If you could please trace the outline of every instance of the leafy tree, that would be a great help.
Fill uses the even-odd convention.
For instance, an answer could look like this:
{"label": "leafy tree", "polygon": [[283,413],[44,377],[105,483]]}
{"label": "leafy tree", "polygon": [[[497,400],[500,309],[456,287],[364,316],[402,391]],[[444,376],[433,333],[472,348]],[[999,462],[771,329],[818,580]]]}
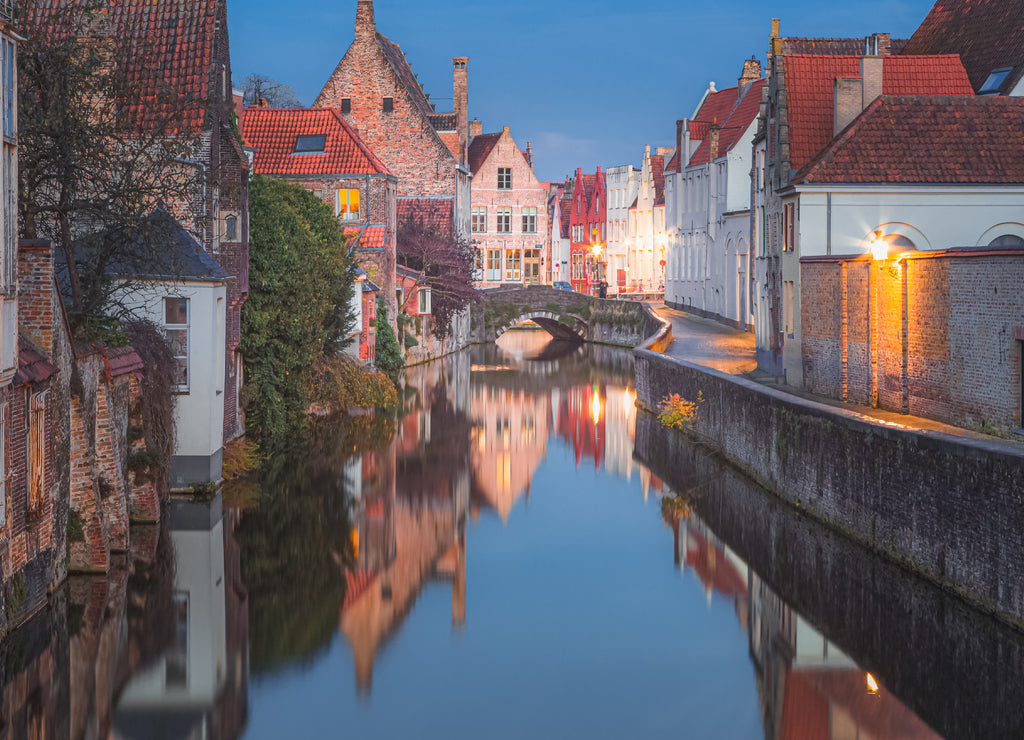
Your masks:
{"label": "leafy tree", "polygon": [[[155,82],[143,103],[135,75],[138,70],[156,64],[157,52],[138,39],[122,46],[111,29],[106,3],[90,0],[68,3],[28,0],[20,6],[18,27],[28,36],[19,53],[19,201],[22,232],[27,238],[51,238],[65,264],[72,266],[67,275],[72,328],[80,334],[109,312],[113,293],[131,287],[110,280],[107,268],[149,241],[138,237],[146,216],[158,205],[167,205],[187,227],[202,209],[199,168],[184,163],[198,152],[198,133],[186,125],[186,100],[170,84]],[[131,261],[146,257],[136,252]]]}
{"label": "leafy tree", "polygon": [[244,101],[247,105],[257,105],[262,98],[270,108],[300,108],[304,107],[301,103],[296,92],[293,87],[256,72],[245,76],[243,91]]}
{"label": "leafy tree", "polygon": [[[438,229],[419,220],[403,223],[398,232],[397,239],[397,256],[399,264],[421,273],[413,287],[429,286],[431,293],[432,332],[437,339],[444,339],[450,334],[452,317],[478,299],[478,293],[473,286],[474,255],[471,242],[441,233]],[[405,298],[398,312],[403,313],[407,303],[416,293],[415,289],[405,291]]]}
{"label": "leafy tree", "polygon": [[340,225],[329,207],[302,187],[279,180],[256,176],[250,187],[250,294],[243,310],[240,350],[246,360],[247,421],[265,449],[277,449],[297,430],[305,425],[317,359],[335,354],[350,342],[355,319],[350,307],[356,268],[345,247]]}

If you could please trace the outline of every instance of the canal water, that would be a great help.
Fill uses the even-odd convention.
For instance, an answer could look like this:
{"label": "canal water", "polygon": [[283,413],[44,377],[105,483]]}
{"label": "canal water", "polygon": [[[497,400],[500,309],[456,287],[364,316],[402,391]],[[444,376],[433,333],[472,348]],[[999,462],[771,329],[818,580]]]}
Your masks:
{"label": "canal water", "polygon": [[266,465],[259,481],[232,484],[210,501],[175,501],[161,527],[135,531],[132,551],[107,577],[73,578],[44,613],[4,643],[1,737],[122,738],[649,738],[892,739],[1024,737],[1024,638],[780,505],[707,450],[694,446],[636,409],[632,357],[625,350],[551,343],[545,333],[508,332],[498,346],[480,347],[408,371],[400,395],[404,411],[397,420],[367,416],[320,424],[308,442]]}

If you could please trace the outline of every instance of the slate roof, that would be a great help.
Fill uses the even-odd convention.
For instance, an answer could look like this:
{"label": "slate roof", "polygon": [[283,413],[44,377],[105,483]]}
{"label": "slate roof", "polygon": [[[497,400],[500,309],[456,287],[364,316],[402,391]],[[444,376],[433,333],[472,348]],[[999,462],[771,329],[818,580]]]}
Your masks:
{"label": "slate roof", "polygon": [[176,220],[164,209],[156,209],[150,214],[117,257],[108,264],[107,273],[117,277],[161,281],[219,282],[227,280],[231,277]]}
{"label": "slate roof", "polygon": [[417,78],[399,45],[393,42],[377,30],[376,37],[379,46],[388,62],[424,116],[429,116],[435,112]]}
{"label": "slate roof", "polygon": [[793,183],[905,183],[954,184],[1024,184],[1024,98],[988,97],[883,96],[875,101],[820,154],[804,166],[793,179]]}
{"label": "slate roof", "polygon": [[471,173],[476,174],[482,166],[502,135],[501,133],[491,133],[487,134],[481,134],[473,137],[468,150],[468,160]]}
{"label": "slate roof", "polygon": [[432,227],[439,233],[445,235],[451,235],[455,233],[454,222],[454,198],[432,198],[398,197],[397,202],[397,219],[400,224],[419,222],[428,227]]}
{"label": "slate roof", "polygon": [[[390,174],[389,170],[365,144],[336,109],[315,108],[305,109],[278,109],[251,107],[246,109],[242,120],[243,136],[249,145],[255,149],[253,168],[254,173],[273,175],[327,175],[377,173]],[[324,154],[293,154],[296,138],[301,135],[326,135]]]}
{"label": "slate roof", "polygon": [[959,54],[974,90],[979,91],[991,72],[996,69],[1010,67],[1011,71],[998,90],[998,94],[1008,94],[1024,76],[1024,4],[1019,0],[938,0],[903,50],[903,55],[938,54]]}
{"label": "slate roof", "polygon": [[40,352],[31,341],[19,336],[18,349],[18,367],[12,382],[14,386],[24,385],[30,383],[40,383],[50,378],[58,372],[57,368],[51,364],[44,354]]}
{"label": "slate roof", "polygon": [[[864,55],[866,51],[866,38],[815,38],[787,37],[781,39],[783,54],[841,55],[856,56]],[[907,39],[890,39],[890,54],[899,54],[907,43]]]}
{"label": "slate roof", "polygon": [[[741,137],[758,115],[764,82],[766,81],[762,78],[752,82],[721,124],[719,136],[718,156],[723,156],[728,152],[732,150]],[[710,152],[710,140],[706,135],[700,145],[691,158],[690,165],[696,165],[707,164]]]}
{"label": "slate roof", "polygon": [[457,117],[456,113],[434,113],[427,116],[432,127],[437,131],[454,131],[458,130]]}
{"label": "slate roof", "polygon": [[[793,55],[785,56],[785,74],[789,123],[791,168],[799,169],[826,146],[833,139],[834,83],[836,78],[856,78],[860,76],[860,58],[855,56]],[[956,95],[973,96],[973,90],[958,57],[953,54],[927,57],[891,56],[883,57],[883,95]]]}
{"label": "slate roof", "polygon": [[[211,91],[211,67],[218,15],[223,0],[121,0],[107,3],[100,22],[110,23],[110,36],[131,53],[124,57],[128,66],[125,73],[138,102],[128,105],[128,112],[143,124],[168,118],[179,104],[184,128],[195,131],[203,127]],[[88,0],[38,0],[23,28],[53,33],[57,24],[57,9],[61,7],[85,7]]]}

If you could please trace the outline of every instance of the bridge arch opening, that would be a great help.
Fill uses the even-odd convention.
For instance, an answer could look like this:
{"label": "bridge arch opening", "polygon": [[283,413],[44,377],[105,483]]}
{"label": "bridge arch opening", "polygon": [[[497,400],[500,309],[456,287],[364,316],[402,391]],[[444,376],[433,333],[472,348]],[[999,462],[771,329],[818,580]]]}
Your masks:
{"label": "bridge arch opening", "polygon": [[531,321],[556,339],[569,340],[580,342],[586,341],[588,327],[586,321],[579,316],[564,314],[560,315],[548,310],[537,310],[524,313],[504,326],[496,330],[495,339],[500,338],[506,331]]}

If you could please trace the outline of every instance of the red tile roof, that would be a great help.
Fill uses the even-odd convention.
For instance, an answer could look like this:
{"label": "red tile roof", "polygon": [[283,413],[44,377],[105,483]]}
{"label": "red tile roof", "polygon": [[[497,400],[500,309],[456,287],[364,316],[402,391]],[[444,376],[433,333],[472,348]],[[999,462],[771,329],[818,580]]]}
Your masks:
{"label": "red tile roof", "polygon": [[[223,0],[122,0],[109,2],[103,13],[109,21],[111,37],[126,51],[124,61],[128,66],[125,73],[137,100],[127,108],[130,115],[137,116],[142,123],[171,120],[180,115],[184,128],[197,131],[204,125],[211,89],[213,48],[217,26]],[[87,0],[40,0],[30,7],[30,16],[22,28],[52,33],[61,25],[57,9],[61,7],[87,7]]]}
{"label": "red tile roof", "polygon": [[1024,76],[1024,4],[1019,0],[938,0],[903,50],[903,55],[936,54],[959,54],[974,90],[979,90],[993,70],[1010,67],[1011,71],[998,89],[998,94],[1008,94]]}
{"label": "red tile roof", "polygon": [[[720,157],[732,150],[749,127],[755,120],[759,112],[764,79],[760,79],[751,83],[722,124],[719,136],[718,156]],[[710,152],[710,140],[706,135],[700,145],[691,158],[690,165],[696,165],[707,164]]]}
{"label": "red tile roof", "polygon": [[[709,93],[691,123],[691,138],[703,138],[707,133],[709,124],[715,123],[722,125],[735,105],[737,100],[738,87],[734,86],[722,90]],[[694,128],[694,121],[705,125]]]}
{"label": "red tile roof", "polygon": [[18,386],[30,383],[37,383],[45,381],[58,372],[57,368],[49,362],[45,355],[38,351],[31,342],[19,336],[18,351],[18,367],[12,384]]}
{"label": "red tile roof", "polygon": [[429,228],[433,227],[439,234],[450,235],[455,234],[454,223],[454,198],[432,198],[398,197],[397,202],[397,219],[400,225],[417,222]]}
{"label": "red tile roof", "polygon": [[560,236],[563,239],[569,239],[571,234],[571,224],[570,224],[572,209],[572,198],[564,198],[558,201],[559,213],[559,221],[561,233]]}
{"label": "red tile roof", "polygon": [[[260,174],[275,175],[330,175],[376,173],[389,174],[388,169],[362,141],[337,110],[320,108],[300,109],[276,109],[251,107],[246,109],[243,119],[243,136],[249,145],[255,148],[253,171]],[[306,135],[326,135],[324,154],[293,154],[297,137]]]}
{"label": "red tile roof", "polygon": [[468,152],[469,170],[475,175],[482,166],[502,135],[501,133],[490,133],[475,136],[471,141]]}
{"label": "red tile roof", "polygon": [[360,228],[347,227],[342,230],[346,238],[346,246],[350,248],[354,248],[362,250],[377,250],[384,249],[386,242],[386,234],[387,230],[384,225],[372,225]]}
{"label": "red tile roof", "polygon": [[651,159],[652,181],[654,186],[655,200],[662,196],[664,192],[665,178],[665,159],[663,155],[652,155]]}
{"label": "red tile roof", "polygon": [[883,96],[875,101],[826,149],[806,165],[792,180],[796,183],[915,183],[1024,184],[1024,98],[984,97],[919,97]]}
{"label": "red tile roof", "polygon": [[[860,76],[860,57],[850,56],[786,55],[785,60],[785,74],[789,122],[791,167],[799,169],[825,147],[833,137],[834,83],[837,78],[855,78]],[[973,96],[973,91],[958,57],[954,55],[924,57],[883,56],[883,95],[958,95]]]}
{"label": "red tile roof", "polygon": [[133,347],[128,346],[116,348],[107,348],[104,353],[105,364],[110,376],[116,378],[134,372],[144,371],[145,365]]}

